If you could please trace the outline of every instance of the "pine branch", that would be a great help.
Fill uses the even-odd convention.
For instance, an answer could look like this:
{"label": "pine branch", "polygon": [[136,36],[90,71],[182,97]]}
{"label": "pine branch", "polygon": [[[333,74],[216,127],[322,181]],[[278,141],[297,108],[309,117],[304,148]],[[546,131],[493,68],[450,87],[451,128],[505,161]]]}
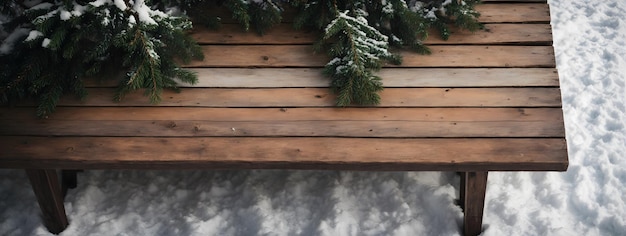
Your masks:
{"label": "pine branch", "polygon": [[[88,75],[97,75],[112,70],[128,70],[127,76],[120,82],[115,99],[120,100],[125,94],[142,88],[152,102],[158,102],[163,88],[177,89],[178,82],[196,83],[196,74],[178,67],[176,58],[186,62],[203,56],[200,48],[186,32],[193,26],[184,15],[173,16],[163,12],[166,7],[177,6],[184,10],[190,10],[198,4],[209,5],[222,4],[231,11],[232,16],[247,30],[252,26],[260,33],[281,21],[283,0],[278,0],[126,0],[107,1],[91,0],[49,0],[31,9],[24,1],[10,0],[0,3],[0,14],[11,18],[0,27],[0,103],[11,103],[27,97],[35,97],[40,101],[38,111],[39,115],[46,115],[53,111],[60,96],[66,93],[73,93],[80,97],[86,96],[82,78]],[[298,9],[299,13],[293,21],[296,28],[311,27],[322,31],[323,37],[315,44],[318,50],[325,50],[333,59],[325,65],[324,73],[331,78],[331,88],[337,95],[337,105],[344,106],[355,104],[368,105],[377,104],[380,99],[378,92],[383,89],[381,79],[373,73],[385,63],[400,63],[400,58],[389,51],[390,45],[411,48],[420,53],[429,53],[428,49],[422,42],[428,35],[428,30],[432,28],[438,29],[442,38],[446,39],[450,33],[449,26],[451,22],[458,27],[474,31],[484,27],[476,20],[479,15],[474,9],[479,0],[388,0],[382,1],[360,0],[288,0],[290,4]],[[115,64],[110,68],[105,66]]]}
{"label": "pine branch", "polygon": [[[158,103],[163,88],[177,88],[176,76],[180,76],[182,82],[193,83],[197,80],[194,74],[179,68],[174,58],[181,58],[185,61],[203,57],[200,48],[185,32],[191,28],[191,23],[183,16],[171,16],[151,6],[143,0],[103,1],[82,1],[83,6],[72,0],[65,0],[42,4],[36,8],[24,10],[22,15],[15,17],[10,23],[13,28],[5,28],[15,32],[10,45],[3,41],[2,45],[10,54],[0,54],[1,69],[0,76],[0,103],[11,103],[26,97],[39,97],[37,112],[41,117],[50,114],[63,94],[72,93],[83,99],[87,94],[83,82],[84,76],[102,73],[101,66],[117,64],[114,70],[131,69],[126,81],[120,85],[115,98],[120,100],[124,94],[139,89],[144,89],[151,102]],[[115,63],[120,58],[124,58],[122,65]]]}
{"label": "pine branch", "polygon": [[367,21],[364,17],[364,12],[347,10],[338,14],[336,19],[327,26],[323,40],[330,44],[334,44],[338,47],[330,47],[329,52],[330,56],[335,58],[326,65],[324,73],[332,78],[331,89],[338,95],[337,100],[337,105],[342,106],[347,106],[352,104],[367,105],[374,105],[379,103],[380,98],[378,94],[383,88],[380,78],[373,75],[373,71],[380,69],[384,60],[399,60],[399,58],[388,51],[387,37],[374,28],[368,25]]}

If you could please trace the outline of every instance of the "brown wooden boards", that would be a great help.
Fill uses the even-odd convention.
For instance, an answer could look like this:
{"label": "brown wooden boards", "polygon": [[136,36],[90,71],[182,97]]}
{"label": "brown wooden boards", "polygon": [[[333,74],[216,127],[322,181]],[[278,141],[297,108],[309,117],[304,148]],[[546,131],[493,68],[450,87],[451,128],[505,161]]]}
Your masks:
{"label": "brown wooden boards", "polygon": [[[552,41],[551,26],[548,24],[534,25],[536,24],[485,24],[486,32],[475,33],[455,28],[450,29],[452,33],[448,40],[442,40],[434,30],[430,32],[430,36],[423,42],[428,45],[437,44],[514,44],[523,43],[544,44],[549,45]],[[242,31],[240,26],[236,24],[226,24],[219,30],[212,30],[200,27],[192,33],[193,38],[202,44],[233,45],[231,44],[270,45],[285,45],[296,44],[308,45],[314,42],[317,38],[317,34],[310,30],[294,30],[292,25],[288,24],[283,24],[273,27],[268,33],[261,35],[251,32]]]}
{"label": "brown wooden boards", "polygon": [[[444,170],[467,171],[492,170],[562,170],[567,167],[562,160],[567,155],[565,151],[566,146],[564,139],[509,139],[505,138],[489,139],[382,139],[360,138],[240,138],[178,138],[82,137],[78,138],[66,137],[20,137],[6,136],[0,138],[0,142],[5,144],[3,163],[6,167],[13,168],[52,166],[65,169],[100,168],[273,168],[314,169],[383,170]],[[333,150],[323,152],[319,150]]]}
{"label": "brown wooden boards", "polygon": [[[58,103],[62,106],[150,106],[173,107],[187,106],[194,107],[329,107],[335,107],[335,96],[328,88],[249,88],[241,89],[225,88],[221,89],[213,88],[204,88],[200,89],[186,88],[179,93],[168,91],[163,92],[163,99],[158,105],[152,104],[140,93],[128,94],[122,102],[115,102],[111,99],[115,93],[114,89],[88,89],[89,95],[85,100],[78,100],[69,96]],[[533,88],[501,88],[388,88],[381,92],[381,99],[380,107],[560,107],[560,90],[556,88],[537,87]]]}
{"label": "brown wooden boards", "polygon": [[[431,55],[422,55],[412,52],[401,52],[403,63],[397,66],[388,65],[388,67],[551,67],[555,67],[554,53],[552,46],[500,46],[450,45],[444,46],[430,46]],[[323,67],[330,59],[326,56],[318,53],[314,53],[311,46],[307,45],[213,45],[202,47],[206,58],[202,61],[194,61],[185,66],[192,67]]]}
{"label": "brown wooden boards", "polygon": [[[555,68],[384,68],[376,73],[383,79],[383,83],[386,88],[407,87],[522,87],[555,87],[559,85],[559,78]],[[272,88],[276,87],[285,88],[327,87],[330,79],[322,75],[322,68],[195,68],[189,69],[197,74],[199,80],[197,84],[180,84],[179,87],[212,88]],[[100,82],[93,80],[88,80],[85,85],[92,88],[113,87],[117,86],[117,81],[111,80]]]}
{"label": "brown wooden boards", "polygon": [[252,32],[243,32],[237,26],[226,24],[220,31],[196,28],[192,36],[201,42],[206,58],[185,66],[198,74],[199,83],[194,85],[181,84],[181,92],[164,91],[161,104],[151,104],[141,91],[129,94],[120,102],[113,102],[116,80],[101,82],[87,81],[88,97],[82,101],[70,96],[61,99],[57,112],[45,119],[34,118],[34,102],[0,108],[0,163],[1,167],[58,168],[286,168],[309,169],[489,171],[494,170],[565,170],[567,159],[558,75],[555,66],[548,7],[545,1],[488,1],[478,8],[488,29],[473,33],[456,29],[448,41],[442,41],[434,31],[426,43],[432,52],[431,56],[401,51],[404,61],[400,66],[387,65],[378,73],[385,87],[380,106],[336,108],[334,95],[328,88],[329,79],[321,74],[322,67],[330,60],[325,54],[313,52],[311,44],[317,37],[314,32],[294,31],[289,23],[282,24],[262,36]]}
{"label": "brown wooden boards", "polygon": [[548,5],[544,3],[508,3],[506,4],[485,4],[479,5],[475,8],[481,13],[480,21],[486,23],[507,23],[514,22],[537,23],[545,23],[550,22],[550,11]]}

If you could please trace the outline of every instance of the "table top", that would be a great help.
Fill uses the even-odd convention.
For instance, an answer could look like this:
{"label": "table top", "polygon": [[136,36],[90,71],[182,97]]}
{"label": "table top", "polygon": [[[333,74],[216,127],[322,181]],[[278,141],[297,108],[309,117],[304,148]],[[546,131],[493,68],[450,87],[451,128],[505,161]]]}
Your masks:
{"label": "table top", "polygon": [[431,56],[402,51],[403,63],[398,66],[387,65],[378,73],[384,83],[380,106],[336,108],[334,96],[328,88],[329,80],[320,73],[328,59],[326,55],[313,52],[311,44],[317,36],[310,32],[293,30],[289,24],[279,25],[262,36],[241,31],[237,26],[226,24],[218,31],[197,28],[192,34],[202,45],[206,59],[185,66],[198,73],[199,84],[183,87],[180,93],[164,90],[162,103],[152,105],[140,90],[127,95],[121,103],[112,102],[115,83],[87,82],[89,96],[83,102],[68,96],[62,99],[56,112],[46,119],[36,119],[33,104],[23,104],[16,107],[0,107],[0,168],[96,169],[115,168],[214,168],[218,169],[241,168],[329,169],[354,170],[440,170],[463,171],[524,170],[566,170],[568,162],[558,76],[552,44],[549,9],[545,2],[521,3],[486,2],[478,7],[487,30],[474,33],[462,31],[452,33],[449,40],[443,41],[434,34],[425,42],[432,51]]}

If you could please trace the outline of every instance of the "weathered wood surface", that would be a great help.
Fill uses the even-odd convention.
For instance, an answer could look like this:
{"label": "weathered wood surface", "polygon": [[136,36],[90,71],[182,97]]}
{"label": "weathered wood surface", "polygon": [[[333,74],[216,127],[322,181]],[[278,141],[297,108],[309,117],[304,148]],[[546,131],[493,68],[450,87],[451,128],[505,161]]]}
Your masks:
{"label": "weathered wood surface", "polygon": [[[552,42],[551,25],[547,24],[485,24],[487,31],[479,34],[453,28],[451,30],[452,33],[448,40],[442,40],[434,30],[429,33],[432,36],[423,42],[427,45],[448,44],[516,44],[527,43],[548,45]],[[223,44],[227,45],[236,44],[266,44],[285,45],[298,44],[307,45],[312,43],[316,40],[317,35],[314,31],[308,30],[294,30],[292,24],[281,24],[272,28],[265,34],[261,36],[247,32],[241,30],[241,26],[237,24],[227,24],[222,26],[220,30],[211,30],[198,26],[192,34],[193,38],[202,44]]]}
{"label": "weathered wood surface", "polygon": [[[384,79],[383,83],[386,88],[438,87],[458,88],[463,87],[555,87],[559,85],[557,70],[553,68],[383,68],[377,75]],[[322,75],[322,68],[192,68],[191,70],[198,74],[199,82],[193,85],[181,83],[179,87],[210,88],[286,88],[327,87],[329,82],[328,78]],[[117,82],[113,80],[100,81],[88,80],[86,86],[92,88],[102,88],[107,87],[111,88],[117,86]]]}
{"label": "weathered wood surface", "polygon": [[[422,55],[412,52],[400,52],[404,62],[400,65],[387,65],[387,67],[507,67],[555,67],[554,53],[552,46],[509,46],[447,45],[443,46],[429,46],[433,54],[427,55]],[[203,47],[204,54],[208,56],[202,61],[194,61],[186,66],[190,67],[323,67],[330,59],[325,55],[313,52],[311,46],[307,45],[212,45]],[[227,56],[223,55],[227,51]]]}
{"label": "weathered wood surface", "polygon": [[488,30],[474,33],[456,30],[447,42],[439,39],[434,32],[426,42],[433,55],[423,55],[400,51],[405,61],[399,66],[388,65],[379,72],[385,86],[380,106],[339,108],[334,106],[335,97],[328,89],[329,80],[321,74],[321,69],[329,59],[325,54],[313,52],[310,45],[317,37],[313,32],[295,31],[287,22],[261,36],[227,24],[218,32],[199,28],[191,35],[202,43],[206,59],[185,66],[198,73],[200,82],[195,85],[182,85],[182,93],[165,91],[160,105],[150,104],[140,91],[126,96],[122,102],[112,102],[116,81],[87,82],[89,95],[84,102],[69,96],[62,99],[56,113],[45,119],[34,118],[33,102],[26,102],[13,108],[0,107],[0,165],[9,168],[168,168],[259,168],[488,171],[495,170],[563,170],[568,166],[558,76],[555,66],[548,7],[545,1],[488,1],[479,8]]}
{"label": "weathered wood surface", "polygon": [[[504,0],[506,1],[485,1],[486,3],[476,7],[476,10],[481,13],[481,18],[478,20],[484,23],[516,23],[520,22],[527,23],[549,23],[550,21],[549,8],[545,1],[522,0],[524,1]],[[209,13],[210,15],[220,17],[221,22],[226,24],[237,23],[237,21],[232,18],[232,14],[224,8],[220,9],[212,9]],[[295,13],[288,9],[283,15],[283,22],[292,22]]]}
{"label": "weathered wood surface", "polygon": [[136,168],[142,169],[171,168],[189,169],[206,168],[226,169],[235,168],[255,169],[262,168],[373,170],[434,170],[467,171],[506,170],[557,170],[567,168],[563,161],[567,154],[563,150],[566,146],[564,139],[536,138],[421,138],[401,139],[349,138],[325,137],[321,138],[301,137],[262,138],[250,137],[223,138],[121,137],[51,137],[5,136],[0,138],[0,142],[13,147],[4,151],[3,164],[9,168],[26,168],[44,166],[52,166],[63,169]]}

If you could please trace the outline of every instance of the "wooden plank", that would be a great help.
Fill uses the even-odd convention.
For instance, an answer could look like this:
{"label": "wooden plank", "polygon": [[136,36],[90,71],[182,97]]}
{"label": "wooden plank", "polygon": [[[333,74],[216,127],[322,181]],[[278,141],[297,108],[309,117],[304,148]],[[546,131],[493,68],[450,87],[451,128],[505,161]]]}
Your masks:
{"label": "wooden plank", "polygon": [[[432,30],[429,38],[423,42],[426,44],[518,44],[526,43],[551,45],[552,40],[551,27],[549,24],[486,24],[486,31],[471,32],[453,27],[451,27],[452,34],[448,40],[443,40],[438,36],[438,32]],[[191,35],[199,44],[262,44],[266,45],[281,44],[312,44],[320,37],[319,33],[313,31],[295,30],[290,24],[281,24],[274,27],[266,35],[260,35],[254,32],[245,32],[241,30],[239,25],[229,24],[223,26],[218,30],[212,30],[201,27],[195,29]]]}
{"label": "wooden plank", "polygon": [[[398,66],[387,65],[391,67],[556,67],[552,46],[431,46],[432,55],[422,55],[412,52],[402,51],[403,64]],[[189,67],[322,67],[330,60],[326,55],[319,53],[314,53],[310,45],[290,45],[238,46],[212,45],[202,47],[205,57],[204,61],[194,61],[184,66]]]}
{"label": "wooden plank", "polygon": [[[384,68],[376,74],[383,79],[384,86],[388,88],[403,87],[518,87],[522,86],[531,87],[559,87],[558,71],[554,68],[427,68]],[[179,87],[190,87],[201,88],[205,87],[228,88],[270,88],[274,87],[287,88],[318,87],[329,87],[330,80],[322,74],[322,69],[310,68],[193,68],[189,70],[196,72],[199,82],[194,85],[180,83]],[[100,82],[93,79],[84,81],[87,87],[115,87],[119,84],[114,78]]]}
{"label": "wooden plank", "polygon": [[[383,79],[384,86],[388,88],[401,87],[492,87],[525,86],[531,87],[538,86],[546,87],[559,86],[559,79],[556,69],[552,68],[455,68],[445,69],[433,68],[429,69],[413,68],[384,68],[376,74]],[[199,83],[195,85],[180,85],[184,87],[212,87],[235,88],[248,87],[252,88],[275,87],[328,87],[330,80],[322,74],[321,69],[295,68],[276,69],[272,68],[257,69],[241,68],[197,68],[192,70],[198,74]]]}
{"label": "wooden plank", "polygon": [[201,47],[205,56],[204,61],[193,61],[186,65],[188,67],[309,67],[311,66],[320,67],[328,62],[328,58],[325,53],[314,53],[312,46],[308,45],[282,45],[250,46],[213,45]]}
{"label": "wooden plank", "polygon": [[[556,88],[546,88],[539,87],[535,88],[387,88],[380,93],[381,102],[377,107],[461,107],[465,106],[474,107],[561,107],[560,89]],[[163,107],[180,106],[209,107],[277,107],[281,108],[296,107],[320,107],[335,106],[335,96],[328,89],[318,88],[247,89],[208,89],[190,88],[178,93],[170,91],[164,91],[162,95],[163,99],[158,105]],[[139,91],[127,95],[122,102],[112,102],[115,89],[88,89],[89,96],[83,101],[78,100],[72,96],[63,97],[59,102],[59,106],[158,106],[152,103]]]}
{"label": "wooden plank", "polygon": [[537,22],[546,23],[551,21],[550,12],[548,4],[542,3],[512,3],[508,4],[481,4],[476,6],[476,10],[481,13],[479,21],[486,23],[532,22]]}
{"label": "wooden plank", "polygon": [[[477,19],[482,23],[503,22],[549,22],[550,20],[548,4],[544,1],[538,2],[525,0],[519,1],[508,0],[512,2],[508,3],[503,1],[499,2],[488,2],[484,4],[480,4],[476,6],[476,10],[481,13],[481,17]],[[226,10],[222,9],[216,9],[210,14],[213,16],[220,16],[222,23],[229,24],[238,23],[236,20],[232,19],[232,14]],[[288,10],[283,13],[283,22],[287,23],[291,23],[296,13],[295,10]],[[201,25],[196,23],[195,25]]]}
{"label": "wooden plank", "polygon": [[[366,138],[174,138],[139,138],[125,137],[121,138],[69,137],[28,137],[4,136],[0,139],[0,164],[7,168],[35,168],[44,166],[49,168],[76,169],[147,168],[152,169],[167,168],[200,169],[248,168],[261,169],[329,169],[381,171],[394,170],[464,171],[563,170],[567,169],[567,156],[566,143],[563,138],[543,139],[510,139],[506,138],[488,139],[473,138],[469,139],[388,139]],[[322,152],[318,150],[332,150],[332,152]]]}
{"label": "wooden plank", "polygon": [[553,68],[556,66],[554,52],[552,46],[431,46],[432,55],[421,55],[409,52],[402,52],[403,62],[399,67],[549,67]]}
{"label": "wooden plank", "polygon": [[379,137],[410,138],[447,137],[469,138],[484,137],[564,137],[563,122],[558,120],[546,121],[486,121],[482,122],[468,121],[320,121],[310,120],[288,121],[215,121],[193,120],[163,121],[106,121],[79,121],[29,122],[15,121],[13,126],[5,126],[0,131],[0,135],[74,136],[145,137]]}
{"label": "wooden plank", "polygon": [[537,45],[552,45],[552,33],[550,24],[485,24],[486,29],[482,31],[472,32],[451,27],[451,34],[448,40],[443,40],[439,37],[437,32],[431,32],[430,36],[424,43],[428,45],[441,44],[497,44],[518,44],[522,45],[526,44]]}
{"label": "wooden plank", "polygon": [[1,107],[0,112],[0,127],[11,126],[11,122],[50,123],[61,121],[138,121],[144,120],[159,121],[198,120],[209,121],[301,121],[305,120],[326,121],[340,120],[347,121],[472,121],[478,122],[493,121],[563,121],[563,113],[561,108],[425,108],[341,108],[337,107],[321,108],[225,108],[187,107],[59,107],[53,115],[46,119],[38,119],[34,116],[32,108],[11,108]]}
{"label": "wooden plank", "polygon": [[239,24],[222,24],[219,29],[210,29],[200,26],[194,26],[194,30],[191,32],[190,36],[200,44],[312,44],[319,36],[319,32],[312,30],[295,30],[292,24],[283,23],[275,26],[268,30],[266,34],[261,35],[253,31],[244,31]]}

